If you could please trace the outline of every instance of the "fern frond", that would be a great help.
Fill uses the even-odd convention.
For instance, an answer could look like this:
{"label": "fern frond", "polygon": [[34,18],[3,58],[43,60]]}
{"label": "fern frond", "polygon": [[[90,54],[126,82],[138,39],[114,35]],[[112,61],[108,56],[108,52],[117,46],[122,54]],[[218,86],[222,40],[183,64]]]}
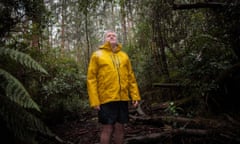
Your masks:
{"label": "fern frond", "polygon": [[4,84],[2,81],[1,85],[3,88],[4,90],[5,88],[6,95],[9,99],[13,101],[26,108],[33,108],[39,111],[40,111],[39,107],[38,106],[33,100],[27,91],[21,83],[21,82],[16,79],[16,78],[6,71],[0,68],[0,77],[4,78],[5,80]]}
{"label": "fern frond", "polygon": [[0,51],[0,56],[4,56],[4,55],[27,67],[38,71],[43,73],[48,74],[46,70],[37,62],[29,56],[29,55],[16,50],[7,48],[2,48],[1,46]]}
{"label": "fern frond", "polygon": [[40,134],[46,136],[50,137],[54,137],[55,136],[47,126],[38,118],[20,106],[15,104],[14,102],[9,100],[6,96],[2,95],[0,95],[0,119],[1,119],[5,122],[8,129],[13,133],[15,137],[23,141],[27,142],[36,143],[35,139],[36,135]]}

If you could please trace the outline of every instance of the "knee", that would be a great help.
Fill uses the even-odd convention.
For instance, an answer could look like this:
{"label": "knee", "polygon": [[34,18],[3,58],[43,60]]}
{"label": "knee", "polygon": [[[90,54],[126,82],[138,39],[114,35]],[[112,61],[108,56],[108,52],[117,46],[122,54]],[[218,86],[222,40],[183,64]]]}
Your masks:
{"label": "knee", "polygon": [[111,125],[107,125],[102,127],[102,132],[105,133],[111,134],[113,131],[113,126]]}
{"label": "knee", "polygon": [[119,123],[116,123],[114,127],[116,129],[120,130],[124,130],[124,125]]}

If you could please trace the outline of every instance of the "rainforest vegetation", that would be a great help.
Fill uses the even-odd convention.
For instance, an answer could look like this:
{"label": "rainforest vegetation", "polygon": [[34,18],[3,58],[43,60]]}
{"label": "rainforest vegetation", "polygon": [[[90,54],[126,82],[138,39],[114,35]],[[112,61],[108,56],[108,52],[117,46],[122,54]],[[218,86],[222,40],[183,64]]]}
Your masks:
{"label": "rainforest vegetation", "polygon": [[102,43],[104,31],[111,29],[117,31],[120,41],[123,45],[123,50],[129,54],[139,87],[142,100],[137,108],[129,107],[130,113],[130,123],[126,125],[125,144],[134,144],[236,144],[240,143],[240,105],[238,99],[240,88],[240,1],[236,0],[0,0],[0,131],[1,143],[12,144],[90,144],[99,143],[99,126],[96,113],[89,105],[86,83],[86,76],[89,59],[92,53]]}

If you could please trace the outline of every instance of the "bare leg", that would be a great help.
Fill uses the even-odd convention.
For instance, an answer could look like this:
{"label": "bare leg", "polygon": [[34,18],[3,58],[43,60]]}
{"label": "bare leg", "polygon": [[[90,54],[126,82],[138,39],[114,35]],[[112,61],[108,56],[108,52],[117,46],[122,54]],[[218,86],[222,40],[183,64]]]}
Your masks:
{"label": "bare leg", "polygon": [[124,140],[124,125],[119,123],[116,123],[114,126],[114,140],[115,144],[123,144]]}
{"label": "bare leg", "polygon": [[113,130],[113,125],[102,125],[102,129],[100,139],[100,144],[110,144],[110,142]]}

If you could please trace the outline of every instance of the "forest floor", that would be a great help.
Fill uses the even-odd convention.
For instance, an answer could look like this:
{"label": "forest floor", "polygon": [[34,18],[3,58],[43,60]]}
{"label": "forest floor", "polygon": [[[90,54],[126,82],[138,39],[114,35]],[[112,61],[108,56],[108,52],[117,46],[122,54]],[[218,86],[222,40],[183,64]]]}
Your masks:
{"label": "forest floor", "polygon": [[[97,116],[95,115],[89,115],[84,118],[79,120],[71,121],[66,122],[55,126],[52,129],[54,133],[58,135],[61,139],[65,141],[64,143],[75,144],[99,144],[100,134],[100,124],[98,123]],[[126,140],[130,138],[153,133],[157,133],[162,131],[163,127],[149,126],[150,125],[138,124],[133,121],[135,120],[130,119],[129,123],[125,125],[125,138]]]}
{"label": "forest floor", "polygon": [[[63,140],[70,144],[70,143],[75,144],[99,144],[100,134],[100,125],[94,120],[90,120],[88,121],[82,122],[80,121],[76,121],[68,122],[58,126],[56,126],[54,130],[57,135]],[[162,128],[159,128],[141,125],[134,125],[131,123],[129,123],[129,124],[125,126],[125,139],[132,138],[130,137],[135,137],[138,135],[144,135],[155,132],[160,132]]]}
{"label": "forest floor", "polygon": [[[188,144],[240,144],[240,124],[239,119],[236,119],[226,114],[223,116],[216,117],[209,119],[198,117],[190,118],[177,116],[170,116],[165,114],[163,110],[158,108],[154,110],[157,115],[151,115],[143,116],[139,115],[136,111],[130,114],[130,119],[129,123],[125,127],[125,144]],[[51,128],[56,135],[61,139],[62,139],[64,144],[99,144],[100,129],[100,125],[97,120],[97,113],[90,113],[84,114],[80,119],[71,121],[67,121],[61,124],[55,126]]]}

